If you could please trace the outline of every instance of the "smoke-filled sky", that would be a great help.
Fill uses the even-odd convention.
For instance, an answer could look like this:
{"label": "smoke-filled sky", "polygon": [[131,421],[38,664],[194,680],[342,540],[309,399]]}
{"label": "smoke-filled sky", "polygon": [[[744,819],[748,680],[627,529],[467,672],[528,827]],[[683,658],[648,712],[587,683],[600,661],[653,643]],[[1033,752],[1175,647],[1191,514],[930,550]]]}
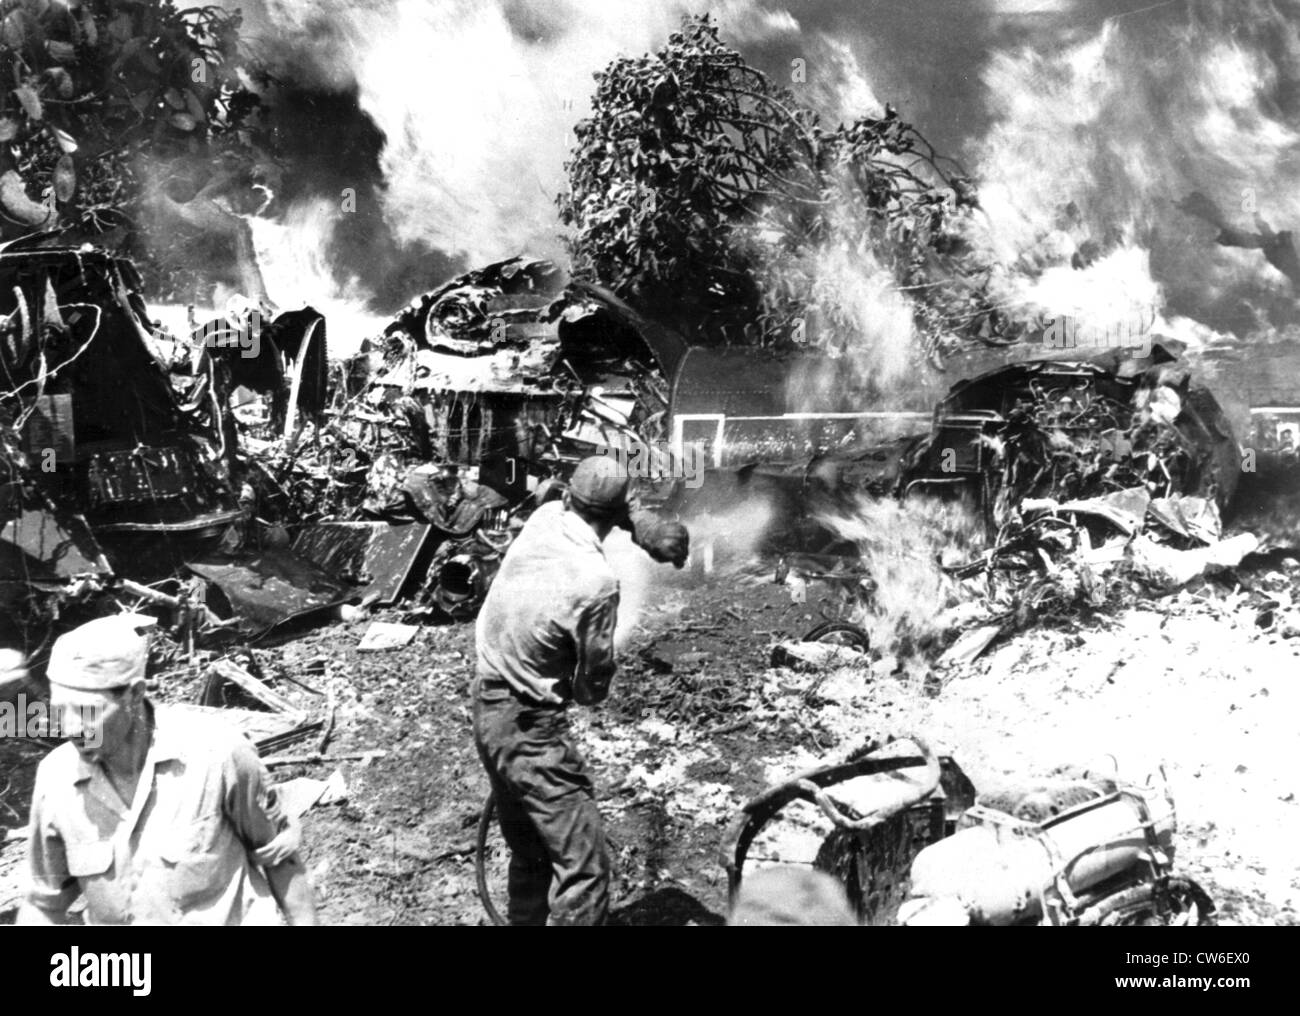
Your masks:
{"label": "smoke-filled sky", "polygon": [[[833,117],[850,117],[891,101],[941,148],[959,155],[987,129],[990,112],[980,77],[997,54],[1023,44],[1051,48],[1098,30],[1105,16],[1149,5],[1137,0],[947,0],[727,0],[712,4],[681,0],[267,0],[240,3],[260,54],[296,83],[319,91],[357,89],[360,106],[388,139],[381,164],[389,186],[387,208],[398,238],[426,240],[475,262],[505,256],[525,247],[540,252],[556,251],[553,196],[560,189],[571,124],[586,111],[595,72],[619,55],[658,49],[685,13],[712,12],[727,39],[758,65]],[[795,57],[807,61],[807,83],[790,82]],[[1159,17],[1159,9],[1135,16]]]}
{"label": "smoke-filled sky", "polygon": [[[247,0],[245,35],[287,83],[275,100],[286,141],[312,167],[284,196],[291,227],[279,241],[329,250],[387,310],[455,269],[521,253],[562,256],[554,203],[574,123],[587,109],[594,74],[616,56],[657,50],[685,13],[713,13],[727,41],[831,119],[873,112],[889,101],[941,150],[959,158],[978,181],[983,207],[979,241],[1008,266],[1007,297],[1013,304],[1086,316],[1120,292],[1118,313],[1149,307],[1221,330],[1291,323],[1294,300],[1287,281],[1255,251],[1215,247],[1216,229],[1174,207],[1192,191],[1204,192],[1238,228],[1252,229],[1256,211],[1278,230],[1300,223],[1300,3],[1290,0],[729,0],[711,4],[672,0]],[[1067,273],[1071,250],[1091,240],[1114,252],[1088,272]],[[282,273],[268,241],[268,286],[287,276],[304,282],[301,256]],[[352,219],[338,218],[338,192],[355,186],[361,205]],[[806,60],[807,83],[789,80],[794,58]],[[1077,210],[1068,222],[1060,211],[1070,201]]]}

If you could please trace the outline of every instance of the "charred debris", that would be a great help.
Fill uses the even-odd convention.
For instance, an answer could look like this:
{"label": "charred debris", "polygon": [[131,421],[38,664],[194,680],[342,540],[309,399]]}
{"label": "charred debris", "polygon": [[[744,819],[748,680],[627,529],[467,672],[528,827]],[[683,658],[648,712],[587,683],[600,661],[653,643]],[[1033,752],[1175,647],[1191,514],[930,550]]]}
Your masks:
{"label": "charred debris", "polygon": [[[10,247],[0,254],[0,523],[0,584],[5,644],[22,645],[37,664],[58,629],[94,614],[124,609],[154,614],[183,653],[281,638],[311,623],[401,603],[409,621],[472,618],[515,531],[583,456],[615,449],[656,463],[646,489],[663,510],[689,515],[758,496],[776,506],[764,547],[779,556],[778,580],[828,580],[846,590],[847,617],[865,625],[876,607],[869,534],[845,525],[865,500],[965,502],[982,531],[962,561],[952,547],[939,555],[959,618],[929,649],[967,657],[1019,619],[1105,603],[1120,573],[1171,586],[1254,548],[1221,539],[1221,516],[1237,483],[1240,451],[1222,410],[1173,353],[1157,345],[1147,358],[1005,362],[934,397],[922,391],[886,409],[869,387],[823,351],[697,348],[600,289],[572,282],[550,261],[515,258],[463,275],[416,299],[347,360],[329,361],[326,320],[310,308],[272,316],[250,304],[174,337],[153,324],[131,263],[98,250]],[[709,482],[686,485],[681,466],[689,451],[709,468]]]}
{"label": "charred debris", "polygon": [[2,554],[3,640],[39,654],[57,627],[108,609],[154,611],[183,643],[264,640],[348,610],[405,601],[417,616],[471,617],[505,547],[533,502],[539,480],[559,476],[589,451],[659,435],[669,398],[654,350],[618,315],[564,291],[563,275],[549,262],[515,259],[464,276],[414,301],[354,357],[331,366],[325,320],[309,308],[272,317],[251,304],[173,337],[152,322],[131,263],[91,249],[14,249],[0,255],[0,357],[3,361]]}

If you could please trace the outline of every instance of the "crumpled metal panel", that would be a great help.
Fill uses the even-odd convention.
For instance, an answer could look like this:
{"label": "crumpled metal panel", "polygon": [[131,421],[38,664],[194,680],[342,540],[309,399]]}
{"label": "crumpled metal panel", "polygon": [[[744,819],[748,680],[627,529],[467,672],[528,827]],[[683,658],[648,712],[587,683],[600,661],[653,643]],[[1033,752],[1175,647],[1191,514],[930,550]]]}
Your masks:
{"label": "crumpled metal panel", "polygon": [[379,605],[395,603],[427,544],[434,527],[424,523],[392,524],[381,522],[331,522],[304,527],[293,543],[292,549],[298,555],[334,575],[363,584],[357,594],[364,600],[373,596]]}
{"label": "crumpled metal panel", "polygon": [[0,582],[59,581],[79,575],[106,575],[110,573],[101,548],[84,520],[74,516],[59,518],[47,511],[29,508],[16,517],[5,520],[0,530]]}
{"label": "crumpled metal panel", "polygon": [[187,563],[188,569],[209,583],[220,595],[216,596],[209,590],[209,607],[220,616],[238,617],[241,632],[263,636],[277,626],[292,621],[303,621],[316,614],[326,615],[339,605],[359,599],[357,591],[305,559],[285,550],[268,550],[256,558],[237,562],[212,561]]}
{"label": "crumpled metal panel", "polygon": [[1130,535],[1142,529],[1147,513],[1152,502],[1149,491],[1144,488],[1131,488],[1088,499],[1066,501],[1054,509],[1062,513],[1069,512],[1096,516],[1109,520],[1126,535]]}

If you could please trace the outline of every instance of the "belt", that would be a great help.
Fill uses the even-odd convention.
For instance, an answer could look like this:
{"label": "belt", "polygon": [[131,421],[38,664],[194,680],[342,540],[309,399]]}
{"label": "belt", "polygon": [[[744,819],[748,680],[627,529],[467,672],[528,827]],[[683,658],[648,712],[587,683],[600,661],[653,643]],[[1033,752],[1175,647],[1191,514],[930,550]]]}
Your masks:
{"label": "belt", "polygon": [[[567,701],[560,704],[543,702],[522,693],[508,682],[496,675],[487,676],[476,675],[475,680],[476,688],[474,695],[482,701],[482,692],[506,692],[520,704],[528,708],[545,709],[563,709],[568,705]],[[567,692],[567,682],[562,682],[558,687]]]}

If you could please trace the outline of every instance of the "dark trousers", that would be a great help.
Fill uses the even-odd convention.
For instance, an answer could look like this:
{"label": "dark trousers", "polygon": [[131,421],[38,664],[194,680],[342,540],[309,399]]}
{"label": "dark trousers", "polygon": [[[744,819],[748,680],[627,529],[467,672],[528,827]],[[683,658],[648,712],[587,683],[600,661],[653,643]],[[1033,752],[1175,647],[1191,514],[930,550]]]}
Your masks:
{"label": "dark trousers", "polygon": [[478,680],[474,682],[473,723],[476,746],[496,796],[497,812],[504,838],[511,849],[508,919],[511,925],[602,925],[608,912],[610,869],[602,821],[595,802],[593,785],[582,759],[569,740],[565,708],[527,705],[502,688],[482,689]]}

